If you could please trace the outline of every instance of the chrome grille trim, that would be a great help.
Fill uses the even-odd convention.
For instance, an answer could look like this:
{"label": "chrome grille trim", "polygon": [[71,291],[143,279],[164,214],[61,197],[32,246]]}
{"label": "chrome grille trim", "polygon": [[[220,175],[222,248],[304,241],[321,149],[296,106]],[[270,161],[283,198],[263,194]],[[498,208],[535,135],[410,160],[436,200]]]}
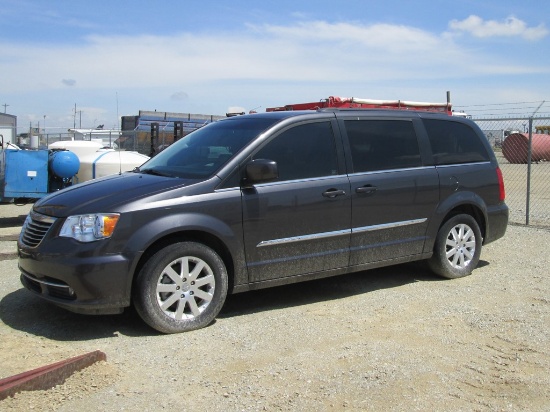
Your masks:
{"label": "chrome grille trim", "polygon": [[38,246],[56,220],[56,218],[44,215],[31,211],[27,217],[23,226],[20,238],[22,244],[29,247],[34,247]]}

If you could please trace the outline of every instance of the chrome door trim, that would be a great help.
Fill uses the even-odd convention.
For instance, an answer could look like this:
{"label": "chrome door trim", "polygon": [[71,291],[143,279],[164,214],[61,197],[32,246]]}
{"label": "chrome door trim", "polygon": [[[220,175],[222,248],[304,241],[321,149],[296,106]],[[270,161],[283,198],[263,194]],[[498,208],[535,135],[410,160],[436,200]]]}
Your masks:
{"label": "chrome door trim", "polygon": [[360,233],[372,231],[392,229],[394,228],[412,225],[421,224],[427,221],[427,218],[420,218],[422,219],[417,219],[405,221],[389,223],[362,227],[352,229],[352,233]]}

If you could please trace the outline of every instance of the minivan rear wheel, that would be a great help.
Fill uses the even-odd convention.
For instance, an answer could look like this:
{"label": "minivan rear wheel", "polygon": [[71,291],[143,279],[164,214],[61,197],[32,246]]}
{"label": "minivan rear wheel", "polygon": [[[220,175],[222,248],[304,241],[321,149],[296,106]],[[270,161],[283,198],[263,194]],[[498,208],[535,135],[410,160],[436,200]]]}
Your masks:
{"label": "minivan rear wheel", "polygon": [[225,301],[228,287],[228,278],[226,268],[223,261],[215,251],[205,245],[194,242],[180,242],[168,246],[155,253],[146,263],[140,271],[137,277],[134,295],[134,304],[137,311],[144,321],[156,330],[165,333],[176,333],[188,331],[204,327],[211,323],[220,311]]}
{"label": "minivan rear wheel", "polygon": [[476,221],[472,216],[465,214],[460,214],[454,216],[442,225],[437,235],[435,243],[433,256],[428,261],[428,265],[433,272],[442,277],[452,279],[458,278],[470,275],[477,265],[481,254],[482,240],[480,228]]}

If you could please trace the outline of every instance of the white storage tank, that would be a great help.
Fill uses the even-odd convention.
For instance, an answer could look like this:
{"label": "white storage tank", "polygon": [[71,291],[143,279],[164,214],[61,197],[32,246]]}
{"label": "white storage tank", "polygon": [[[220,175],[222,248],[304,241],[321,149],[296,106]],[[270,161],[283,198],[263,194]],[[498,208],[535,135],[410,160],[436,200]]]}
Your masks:
{"label": "white storage tank", "polygon": [[101,143],[93,141],[60,141],[52,143],[47,147],[50,149],[65,149],[70,151],[74,153],[81,159],[82,157],[96,152],[104,146]]}
{"label": "white storage tank", "polygon": [[142,165],[150,157],[133,151],[115,151],[111,149],[109,150],[102,150],[80,157],[80,168],[76,178],[76,182],[81,182],[105,176],[133,170],[134,168]]}

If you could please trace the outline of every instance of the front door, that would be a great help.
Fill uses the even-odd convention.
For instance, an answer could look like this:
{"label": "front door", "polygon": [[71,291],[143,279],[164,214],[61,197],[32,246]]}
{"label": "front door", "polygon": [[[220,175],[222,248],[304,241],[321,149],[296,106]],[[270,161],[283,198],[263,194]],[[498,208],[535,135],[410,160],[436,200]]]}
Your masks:
{"label": "front door", "polygon": [[277,135],[255,154],[252,158],[276,160],[279,171],[279,179],[274,182],[256,185],[252,188],[242,190],[243,202],[243,221],[246,259],[251,283],[261,281],[324,271],[348,266],[351,216],[351,201],[349,180],[340,167],[334,132],[334,123],[330,121],[317,121],[294,126]]}

